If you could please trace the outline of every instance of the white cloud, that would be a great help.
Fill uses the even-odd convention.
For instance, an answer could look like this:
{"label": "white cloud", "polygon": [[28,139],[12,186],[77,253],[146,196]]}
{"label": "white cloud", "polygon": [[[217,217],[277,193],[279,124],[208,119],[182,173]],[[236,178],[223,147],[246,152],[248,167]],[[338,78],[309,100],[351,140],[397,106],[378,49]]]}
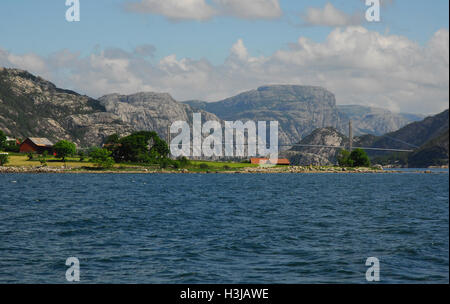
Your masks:
{"label": "white cloud", "polygon": [[244,19],[273,19],[281,16],[282,12],[279,4],[279,0],[212,0],[211,5],[204,0],[140,0],[140,2],[133,2],[127,3],[126,7],[129,11],[159,15],[175,21],[191,20],[204,21],[216,16],[232,16]]}
{"label": "white cloud", "polygon": [[203,21],[212,18],[216,13],[215,9],[203,0],[142,0],[139,2],[134,2],[126,5],[127,9],[131,11],[143,13],[147,13],[164,16],[172,20],[192,20]]}
{"label": "white cloud", "polygon": [[14,54],[0,49],[0,66],[12,67],[17,66],[47,78],[62,87],[71,89],[96,97],[114,92],[128,94],[143,91],[170,92],[177,100],[198,99],[212,101],[228,97],[243,91],[267,84],[293,84],[322,86],[335,93],[338,104],[356,104],[377,106],[405,112],[426,113],[436,113],[448,107],[449,93],[449,29],[442,29],[436,32],[426,45],[422,46],[405,37],[375,32],[359,27],[338,28],[332,31],[324,42],[318,43],[303,37],[286,49],[280,49],[270,56],[252,57],[242,39],[237,40],[230,48],[230,54],[223,64],[213,65],[207,59],[196,60],[169,55],[154,63],[134,51],[128,52],[116,49],[109,49],[86,56],[66,50],[44,57],[32,54]]}
{"label": "white cloud", "polygon": [[321,26],[336,27],[343,26],[356,25],[361,24],[362,20],[362,16],[357,14],[351,15],[344,13],[346,12],[341,11],[334,7],[331,3],[327,3],[324,8],[315,8],[311,7],[307,9],[306,13],[302,17],[302,18],[306,25]]}
{"label": "white cloud", "polygon": [[238,0],[214,0],[217,4],[223,14],[229,15],[237,17],[244,19],[271,19],[280,17],[282,15],[282,11],[278,0],[244,0],[246,1]]}

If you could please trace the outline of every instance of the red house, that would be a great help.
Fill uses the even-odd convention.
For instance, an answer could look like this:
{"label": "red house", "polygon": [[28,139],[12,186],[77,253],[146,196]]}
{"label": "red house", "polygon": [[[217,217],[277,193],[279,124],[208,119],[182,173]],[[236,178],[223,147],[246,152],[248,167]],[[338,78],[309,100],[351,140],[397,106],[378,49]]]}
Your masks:
{"label": "red house", "polygon": [[20,152],[23,153],[27,153],[29,152],[41,154],[45,151],[47,151],[49,155],[53,153],[53,143],[46,138],[26,138],[20,145]]}
{"label": "red house", "polygon": [[[268,158],[251,158],[251,164],[272,164],[270,159]],[[290,165],[290,161],[287,159],[278,159],[274,160],[276,161],[275,165]]]}

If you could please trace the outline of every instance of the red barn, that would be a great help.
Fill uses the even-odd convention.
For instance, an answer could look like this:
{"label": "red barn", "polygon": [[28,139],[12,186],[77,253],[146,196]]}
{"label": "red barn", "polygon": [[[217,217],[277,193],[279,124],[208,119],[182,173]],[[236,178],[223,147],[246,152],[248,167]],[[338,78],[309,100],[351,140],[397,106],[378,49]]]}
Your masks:
{"label": "red barn", "polygon": [[[251,164],[271,164],[271,162],[269,158],[251,158]],[[290,165],[290,161],[287,159],[276,159],[276,165]]]}
{"label": "red barn", "polygon": [[27,153],[29,152],[41,154],[45,151],[47,151],[49,155],[53,153],[53,143],[46,138],[26,138],[20,145],[20,152],[23,153]]}

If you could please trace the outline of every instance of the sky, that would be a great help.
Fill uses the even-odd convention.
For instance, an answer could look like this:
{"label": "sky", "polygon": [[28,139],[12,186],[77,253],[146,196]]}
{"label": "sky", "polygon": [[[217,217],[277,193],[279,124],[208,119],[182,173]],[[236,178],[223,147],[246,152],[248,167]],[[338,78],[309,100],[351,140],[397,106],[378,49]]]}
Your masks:
{"label": "sky", "polygon": [[96,98],[111,93],[131,94],[142,91],[167,92],[180,101],[193,99],[215,101],[268,84],[320,85],[334,93],[338,104],[359,104],[386,108],[393,111],[426,114],[433,114],[448,108],[449,90],[449,0],[381,0],[380,22],[368,22],[364,16],[368,7],[365,0],[307,1],[289,0],[80,0],[80,22],[66,21],[66,0],[1,0],[0,5],[0,66],[24,69],[49,80],[61,87],[71,89]]}

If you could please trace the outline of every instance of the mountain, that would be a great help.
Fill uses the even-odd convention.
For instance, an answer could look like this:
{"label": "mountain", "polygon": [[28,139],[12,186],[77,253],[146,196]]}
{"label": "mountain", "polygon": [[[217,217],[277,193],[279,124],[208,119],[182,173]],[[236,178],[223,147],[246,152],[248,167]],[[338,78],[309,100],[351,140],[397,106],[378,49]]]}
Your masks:
{"label": "mountain", "polygon": [[[177,121],[186,121],[192,126],[193,114],[199,112],[193,110],[190,106],[176,101],[167,93],[156,93],[148,92],[129,95],[110,94],[99,98],[100,104],[105,107],[106,111],[118,116],[124,122],[132,126],[137,130],[151,130],[155,131],[164,138],[167,138],[168,126]],[[221,121],[216,115],[203,111],[199,111],[202,115],[202,121],[212,120],[217,121]]]}
{"label": "mountain", "polygon": [[227,99],[221,101],[209,103],[198,101],[191,101],[185,102],[194,108],[204,110],[216,114],[220,119],[235,121],[240,120],[244,121],[248,120],[259,121],[279,121],[279,142],[282,144],[290,144],[298,142],[306,135],[318,128],[325,127],[338,127],[341,125],[340,116],[336,106],[335,96],[330,92],[320,87],[306,86],[282,85],[274,85],[272,86],[262,86],[255,90],[248,91]]}
{"label": "mountain", "polygon": [[418,148],[433,139],[441,135],[449,129],[449,111],[448,109],[436,115],[427,117],[421,121],[411,123],[396,131],[388,133],[382,136],[369,138],[365,143],[365,146],[377,148],[409,149]]}
{"label": "mountain", "polygon": [[[434,116],[430,116],[419,122],[411,123],[397,131],[381,136],[368,135],[358,136],[354,138],[353,143],[355,147],[379,148],[394,149],[409,149],[414,152],[398,152],[397,153],[366,150],[374,162],[385,165],[392,164],[411,167],[423,167],[448,165],[449,157],[449,111],[447,110]],[[293,165],[327,165],[336,164],[339,149],[323,147],[311,147],[317,145],[348,147],[349,138],[334,128],[319,128],[303,139],[298,143],[305,146],[295,146],[287,151],[280,153],[281,157],[289,158]]]}
{"label": "mountain", "polygon": [[344,134],[348,132],[348,121],[352,118],[355,135],[369,134],[378,135],[397,130],[410,122],[422,119],[421,115],[394,113],[383,109],[353,105],[341,106],[336,105],[335,95],[321,87],[290,85],[273,85],[269,86],[262,86],[255,90],[248,91],[224,100],[210,103],[197,100],[184,101],[193,108],[204,110],[215,114],[223,120],[257,120],[280,121],[279,140],[282,144],[290,144],[299,142],[302,138],[318,128],[333,127]]}
{"label": "mountain", "polygon": [[440,135],[430,140],[408,156],[408,166],[413,168],[417,168],[433,166],[441,166],[445,165],[448,166],[449,162],[449,129],[448,129]]}
{"label": "mountain", "polygon": [[[320,128],[315,130],[298,143],[305,146],[304,147],[298,146],[294,146],[289,150],[281,153],[280,157],[289,159],[292,165],[298,165],[305,166],[312,165],[319,166],[332,165],[337,162],[337,157],[341,149],[329,148],[334,146],[339,147],[346,146],[348,143],[348,138],[333,127],[329,127],[327,128]],[[319,145],[330,146],[328,147],[309,147],[306,145]]]}
{"label": "mountain", "polygon": [[[357,135],[367,134],[380,135],[390,132],[395,131],[412,122],[423,120],[424,116],[404,113],[394,113],[384,109],[357,105],[337,105],[338,110],[342,115],[342,120],[346,122],[350,119],[352,120],[354,134]],[[345,124],[341,129],[347,128]]]}
{"label": "mountain", "polygon": [[40,137],[46,137],[53,141],[64,139],[72,140],[80,146],[99,145],[105,137],[114,133],[125,134],[132,131],[133,127],[121,121],[120,117],[106,111],[99,101],[72,91],[58,88],[53,84],[41,78],[33,75],[23,70],[0,68],[0,127],[5,133],[24,138],[29,136]]}

